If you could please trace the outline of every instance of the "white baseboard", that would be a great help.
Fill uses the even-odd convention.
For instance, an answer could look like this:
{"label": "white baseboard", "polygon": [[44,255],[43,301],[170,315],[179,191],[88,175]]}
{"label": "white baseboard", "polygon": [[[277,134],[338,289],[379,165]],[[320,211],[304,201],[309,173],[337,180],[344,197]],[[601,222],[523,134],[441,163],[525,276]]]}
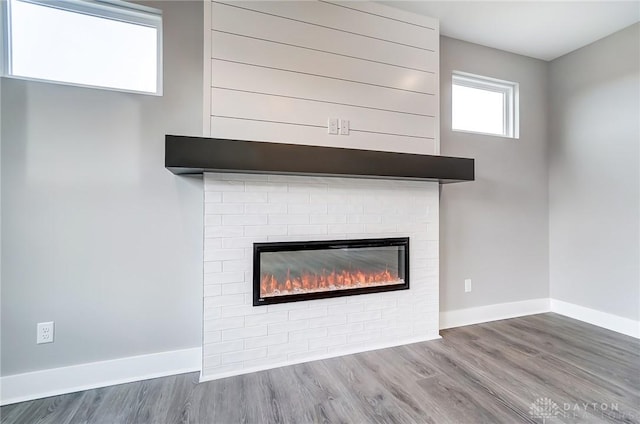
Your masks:
{"label": "white baseboard", "polygon": [[513,302],[496,304],[457,310],[447,311],[440,312],[440,329],[444,329],[487,322],[529,315],[541,313],[550,312],[550,302],[548,298],[542,298]]}
{"label": "white baseboard", "polygon": [[[201,371],[201,347],[150,354],[71,366],[0,377],[0,405],[4,405],[41,398],[136,381],[190,372]],[[484,306],[452,311],[440,312],[440,329],[469,325],[547,312],[556,313],[636,338],[640,338],[640,322],[600,311],[554,299],[543,298]],[[434,338],[420,338],[387,345],[374,346],[370,349],[376,349],[428,340]],[[201,382],[239,374],[229,373],[212,376],[201,376]],[[319,356],[299,362],[304,362],[348,354],[356,351]],[[297,362],[282,364],[242,371],[243,373],[289,365]]]}
{"label": "white baseboard", "polygon": [[636,338],[640,338],[640,321],[638,321],[555,299],[543,298],[515,302],[496,304],[458,310],[440,312],[440,329],[444,329],[493,321],[547,312],[553,312],[610,330]]}
{"label": "white baseboard", "polygon": [[0,406],[29,400],[119,384],[201,370],[201,347],[188,349],[157,353],[84,364],[0,377]]}
{"label": "white baseboard", "polygon": [[550,299],[551,312],[557,313],[575,319],[636,338],[640,338],[640,322],[627,318],[596,310],[582,306],[554,299]]}

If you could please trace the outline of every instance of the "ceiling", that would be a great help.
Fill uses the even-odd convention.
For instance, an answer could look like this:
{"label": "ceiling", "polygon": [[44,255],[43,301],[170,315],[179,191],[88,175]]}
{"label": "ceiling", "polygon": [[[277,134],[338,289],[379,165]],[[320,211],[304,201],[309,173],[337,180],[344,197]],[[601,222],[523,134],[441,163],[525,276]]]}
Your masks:
{"label": "ceiling", "polygon": [[628,26],[640,21],[640,0],[619,1],[513,1],[380,1],[386,5],[412,12],[440,19],[440,31],[442,35],[548,61],[554,59],[593,42]]}

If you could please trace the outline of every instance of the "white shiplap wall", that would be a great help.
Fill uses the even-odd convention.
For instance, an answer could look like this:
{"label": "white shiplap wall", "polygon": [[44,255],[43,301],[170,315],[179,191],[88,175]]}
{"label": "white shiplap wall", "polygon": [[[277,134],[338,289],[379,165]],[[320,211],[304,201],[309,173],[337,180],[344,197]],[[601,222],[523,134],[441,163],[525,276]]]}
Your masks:
{"label": "white shiplap wall", "polygon": [[[439,33],[437,20],[407,13],[371,2],[277,1],[207,2],[205,28],[211,28],[210,38],[205,39],[205,80],[205,134],[214,137],[429,154],[439,153],[439,76]],[[349,119],[351,127],[350,135],[328,135],[326,126],[328,117]]]}

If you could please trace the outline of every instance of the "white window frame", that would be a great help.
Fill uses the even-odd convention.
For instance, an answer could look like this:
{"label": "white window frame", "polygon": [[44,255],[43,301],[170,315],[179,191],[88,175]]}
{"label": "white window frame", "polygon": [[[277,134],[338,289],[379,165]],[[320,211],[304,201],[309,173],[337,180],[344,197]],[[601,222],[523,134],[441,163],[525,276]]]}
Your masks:
{"label": "white window frame", "polygon": [[[452,127],[452,131],[478,134],[519,139],[519,83],[509,81],[458,71],[452,71],[452,86],[456,85],[488,91],[497,92],[503,94],[503,130],[501,134],[480,132],[476,131],[456,129]],[[452,97],[452,123],[453,121],[453,95]]]}
{"label": "white window frame", "polygon": [[84,87],[115,91],[155,95],[162,96],[163,82],[162,10],[120,0],[19,0],[19,1],[102,18],[117,21],[156,28],[157,37],[156,92],[131,90],[114,87],[89,85],[80,83],[36,78],[13,74],[12,65],[11,38],[11,0],[0,0],[0,23],[2,27],[1,35],[2,61],[0,71],[2,76],[16,79],[36,81],[65,85]]}

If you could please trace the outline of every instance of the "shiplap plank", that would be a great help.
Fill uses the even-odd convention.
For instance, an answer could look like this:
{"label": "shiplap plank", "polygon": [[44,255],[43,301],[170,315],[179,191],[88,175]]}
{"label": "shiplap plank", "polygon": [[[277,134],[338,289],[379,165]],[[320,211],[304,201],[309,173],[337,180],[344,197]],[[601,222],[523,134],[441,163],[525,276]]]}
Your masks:
{"label": "shiplap plank", "polygon": [[418,137],[435,138],[435,118],[347,106],[297,99],[223,89],[211,89],[211,115],[226,117],[241,117],[254,120],[301,124],[320,127],[326,126],[328,117],[339,117],[350,120],[351,129],[355,131],[362,130],[373,132]]}
{"label": "shiplap plank", "polygon": [[259,141],[280,142],[294,144],[316,145],[320,146],[350,148],[421,154],[436,154],[435,140],[431,139],[417,138],[352,131],[348,136],[332,135],[327,134],[326,126],[317,127],[240,119],[217,117],[211,117],[212,137]]}
{"label": "shiplap plank", "polygon": [[350,33],[336,31],[326,28],[236,7],[219,3],[212,3],[211,13],[212,29],[286,44],[358,58],[366,60],[437,73],[439,66],[438,53],[386,42]]}
{"label": "shiplap plank", "polygon": [[255,66],[223,61],[213,59],[212,64],[212,86],[239,90],[309,99],[400,112],[436,116],[438,109],[436,96],[338,80]]}
{"label": "shiplap plank", "polygon": [[439,23],[438,19],[406,11],[393,7],[370,1],[340,1],[320,0],[322,2],[344,7],[375,15],[402,22],[407,24],[421,26],[435,31],[439,31]]}
{"label": "shiplap plank", "polygon": [[405,90],[434,94],[436,90],[436,74],[403,68],[327,53],[266,41],[216,31],[212,31],[212,58],[254,64],[274,68],[292,70],[299,72],[325,76],[352,81],[357,81]]}
{"label": "shiplap plank", "polygon": [[234,6],[282,17],[347,33],[352,33],[376,39],[433,51],[437,50],[439,41],[436,32],[432,30],[425,34],[425,28],[420,27],[384,17],[362,12],[354,9],[341,7],[328,3],[313,1],[298,4],[292,7],[291,2],[283,1],[244,1],[233,3],[225,3]]}

